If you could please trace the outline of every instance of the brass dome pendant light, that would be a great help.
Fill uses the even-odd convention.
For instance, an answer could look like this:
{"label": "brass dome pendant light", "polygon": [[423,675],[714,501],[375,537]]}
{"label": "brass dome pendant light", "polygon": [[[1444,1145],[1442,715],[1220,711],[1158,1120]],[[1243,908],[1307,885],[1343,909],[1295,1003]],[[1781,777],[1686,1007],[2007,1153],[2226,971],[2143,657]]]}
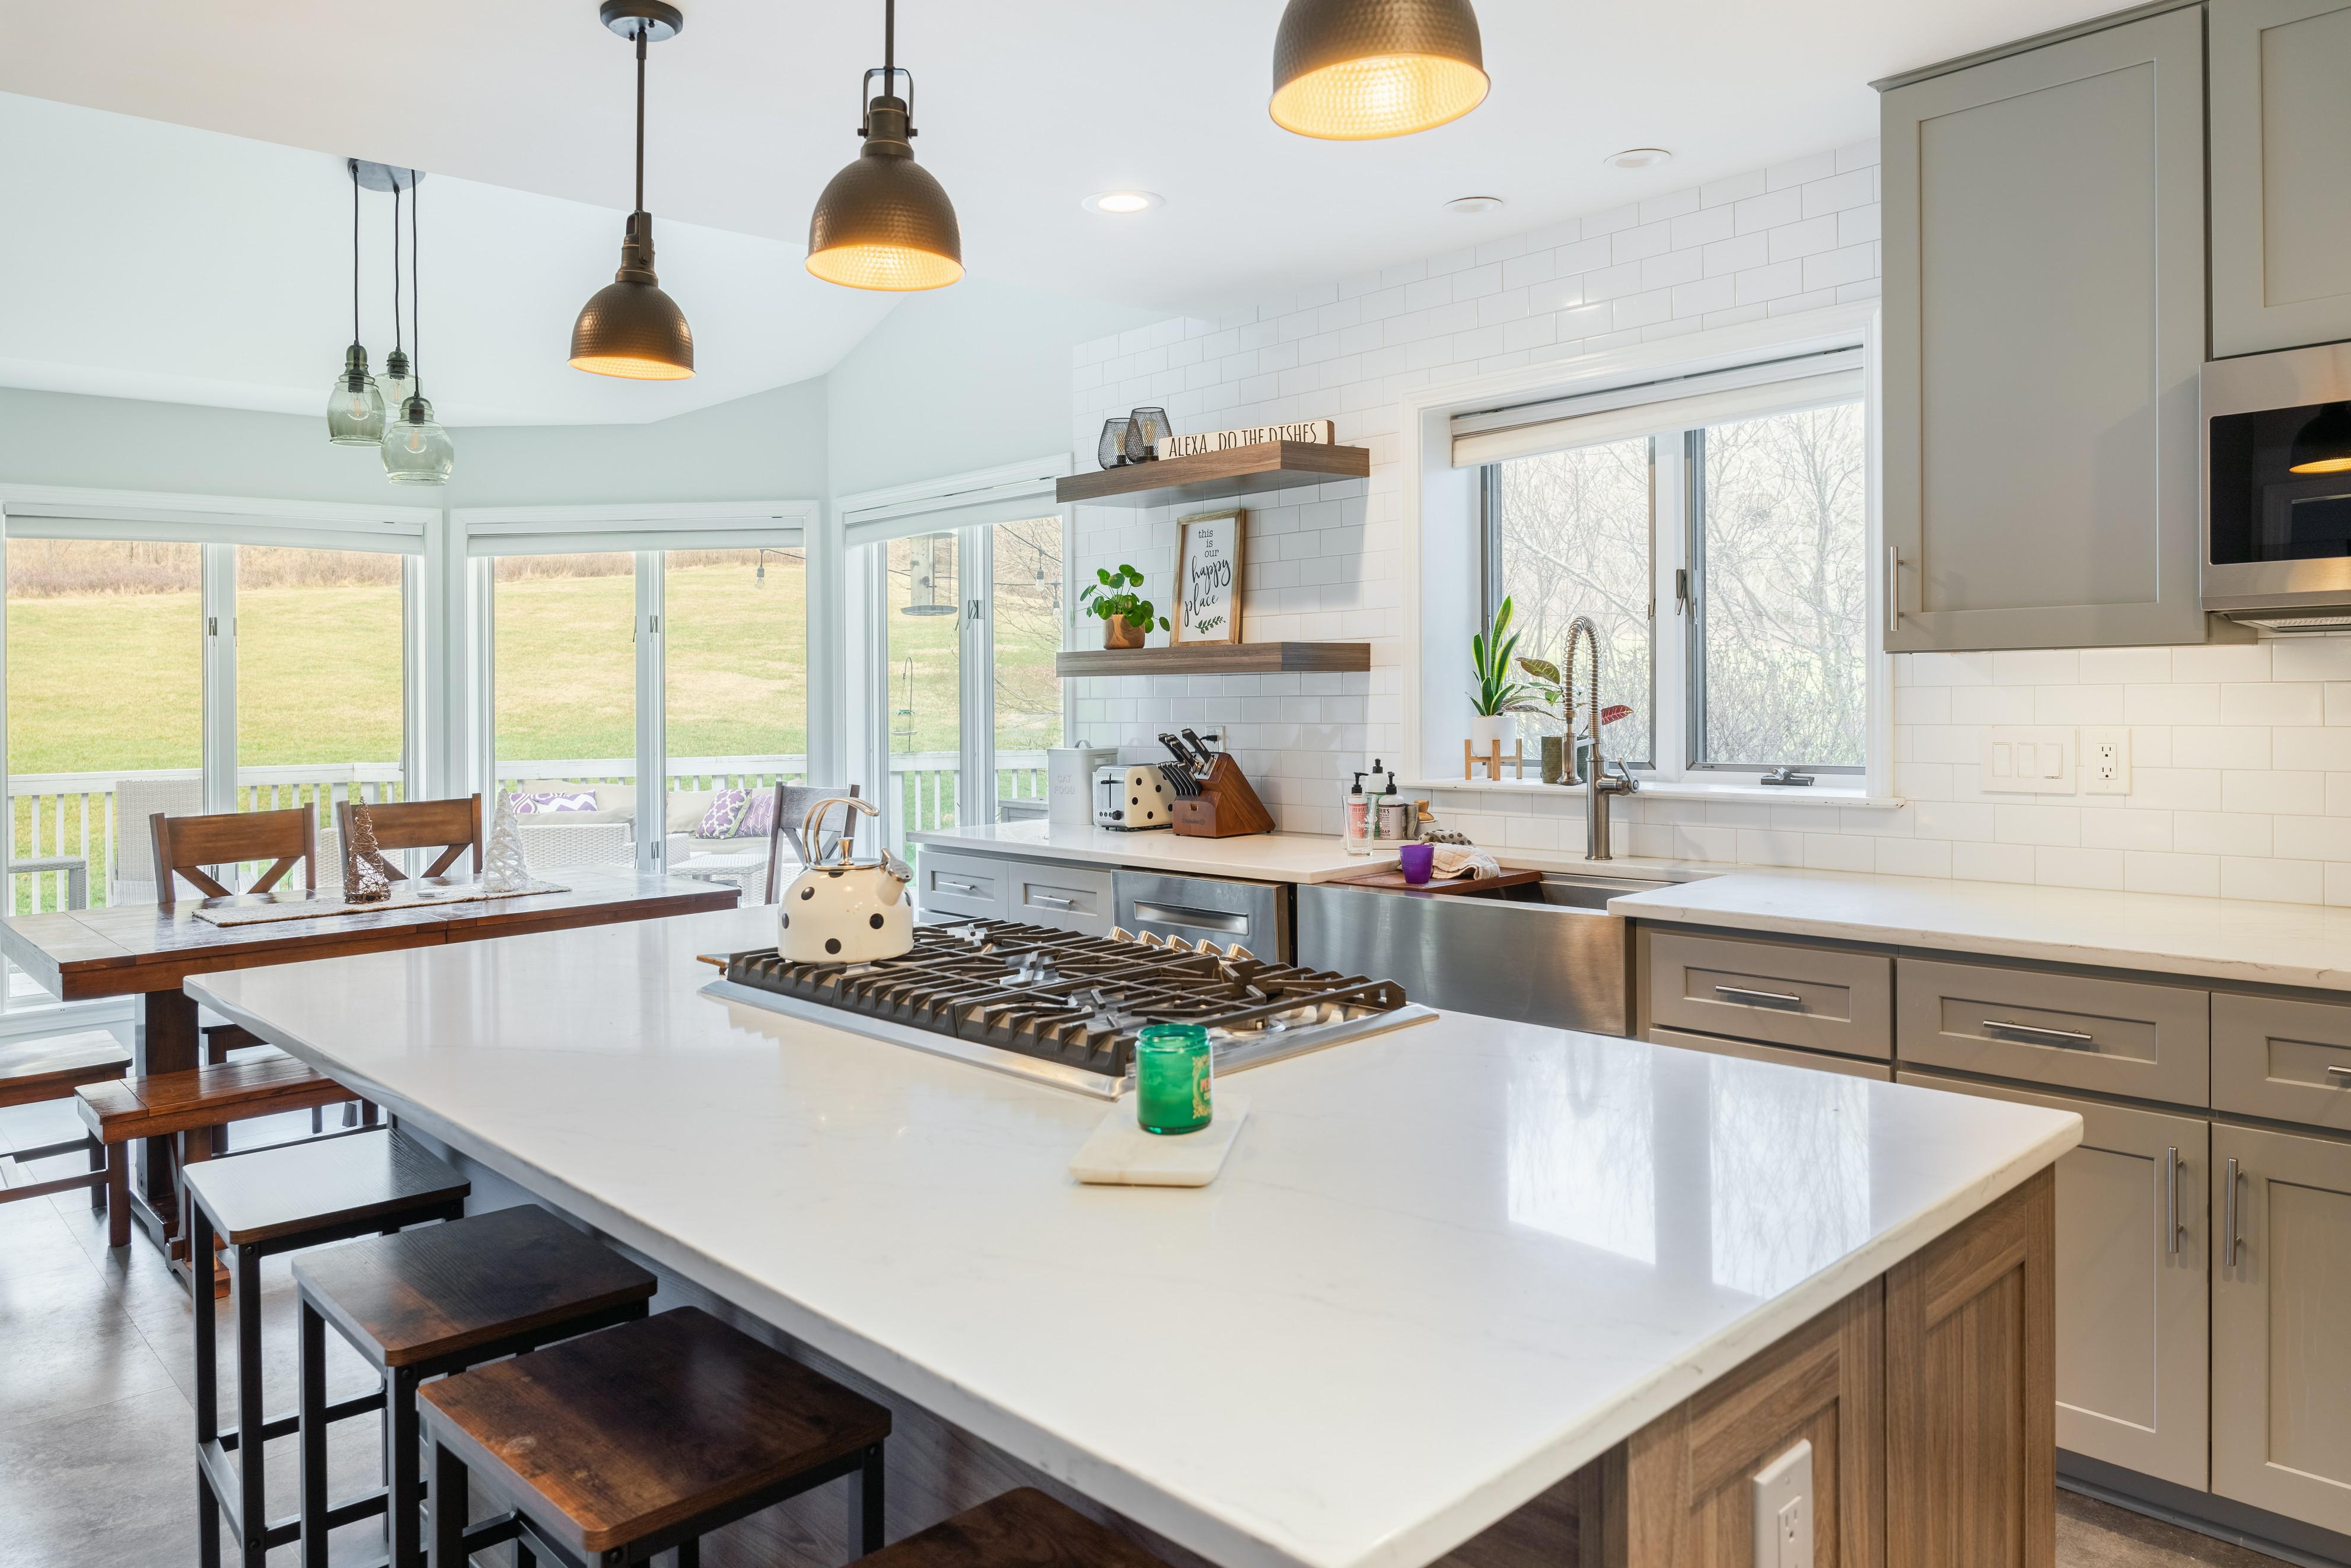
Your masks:
{"label": "brass dome pendant light", "polygon": [[620,265],[613,282],[591,296],[575,321],[569,363],[590,373],[640,380],[681,380],[695,374],[692,332],[680,308],[658,286],[650,217],[643,200],[645,57],[647,42],[673,38],[683,26],[682,12],[661,0],[605,0],[599,16],[608,29],[634,41],[637,69],[635,208],[627,221]]}
{"label": "brass dome pendant light", "polygon": [[1277,34],[1270,115],[1280,127],[1301,135],[1327,140],[1370,140],[1416,133],[1463,117],[1482,103],[1491,85],[1483,67],[1479,27],[1468,0],[1289,0]]}
{"label": "brass dome pendant light", "polygon": [[360,174],[357,161],[346,160],[351,182],[353,209],[352,254],[353,339],[347,350],[344,369],[330,389],[328,413],[330,444],[349,445],[372,445],[381,439],[385,423],[385,410],[381,390],[370,373],[368,353],[360,340]]}
{"label": "brass dome pendant light", "polygon": [[[912,76],[894,66],[894,0],[885,0],[885,65],[865,72],[861,97],[876,74],[883,76],[883,93],[867,100],[859,132],[864,143],[860,156],[830,181],[811,214],[806,267],[815,277],[847,287],[883,291],[918,291],[952,285],[963,276],[959,227],[952,203],[936,179],[915,162],[909,141],[917,132],[911,122]],[[896,78],[905,77],[909,91],[904,100],[894,94]]]}

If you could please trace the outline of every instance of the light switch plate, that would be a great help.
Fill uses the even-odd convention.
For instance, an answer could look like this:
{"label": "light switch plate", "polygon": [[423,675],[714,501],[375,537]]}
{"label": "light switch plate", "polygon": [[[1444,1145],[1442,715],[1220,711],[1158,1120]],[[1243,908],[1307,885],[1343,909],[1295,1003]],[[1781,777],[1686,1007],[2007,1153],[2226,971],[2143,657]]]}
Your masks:
{"label": "light switch plate", "polygon": [[1752,1477],[1754,1568],[1814,1568],[1813,1531],[1813,1447],[1807,1438],[1788,1448]]}
{"label": "light switch plate", "polygon": [[2068,727],[1994,726],[1986,730],[1978,788],[1984,792],[2010,792],[2069,795],[2075,792],[2074,731]]}
{"label": "light switch plate", "polygon": [[2081,732],[2080,762],[2083,793],[2096,795],[2127,795],[2131,792],[2130,731],[2126,727],[2085,727]]}

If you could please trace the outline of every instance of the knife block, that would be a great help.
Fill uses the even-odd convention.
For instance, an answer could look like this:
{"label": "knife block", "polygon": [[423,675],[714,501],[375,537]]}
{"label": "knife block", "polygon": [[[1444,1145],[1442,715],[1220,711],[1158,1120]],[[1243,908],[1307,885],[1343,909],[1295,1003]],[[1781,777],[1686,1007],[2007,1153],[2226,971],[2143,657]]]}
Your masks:
{"label": "knife block", "polygon": [[1269,832],[1275,827],[1274,820],[1229,754],[1218,754],[1197,796],[1176,799],[1173,810],[1173,831],[1176,835],[1218,838]]}

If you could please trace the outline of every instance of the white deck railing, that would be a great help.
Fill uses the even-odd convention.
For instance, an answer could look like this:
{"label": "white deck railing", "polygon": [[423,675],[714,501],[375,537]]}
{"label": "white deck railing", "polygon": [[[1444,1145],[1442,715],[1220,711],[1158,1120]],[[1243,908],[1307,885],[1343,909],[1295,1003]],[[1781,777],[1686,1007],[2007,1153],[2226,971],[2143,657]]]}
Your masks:
{"label": "white deck railing", "polygon": [[[89,901],[106,904],[110,862],[120,836],[115,788],[122,781],[195,782],[201,771],[189,768],[8,775],[11,824],[7,843],[10,863],[47,857],[80,857],[86,861]],[[272,765],[238,769],[236,804],[242,811],[310,806],[331,826],[333,804],[356,788],[370,803],[402,799],[402,769],[394,763]],[[905,833],[956,822],[959,767],[956,753],[935,752],[891,757],[889,798],[884,809],[892,847],[903,852]],[[762,787],[806,781],[805,755],[670,758],[666,785],[670,790]],[[496,769],[500,789],[536,779],[621,784],[634,782],[634,758],[502,759]],[[14,873],[6,907],[15,914],[67,907],[68,876],[62,871]],[[1040,751],[999,753],[997,794],[1008,798],[1040,798],[1045,792],[1045,757]]]}

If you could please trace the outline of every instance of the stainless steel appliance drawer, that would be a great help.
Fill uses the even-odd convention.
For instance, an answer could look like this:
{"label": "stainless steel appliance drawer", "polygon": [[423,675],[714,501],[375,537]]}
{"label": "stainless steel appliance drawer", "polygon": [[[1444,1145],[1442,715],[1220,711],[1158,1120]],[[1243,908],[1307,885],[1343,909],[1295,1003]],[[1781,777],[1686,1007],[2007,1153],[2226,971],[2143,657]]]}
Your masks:
{"label": "stainless steel appliance drawer", "polygon": [[1878,1060],[1890,1058],[1892,960],[1880,955],[1656,931],[1647,935],[1648,1024]]}
{"label": "stainless steel appliance drawer", "polygon": [[2216,992],[2211,997],[2211,1104],[2218,1110],[2351,1132],[2351,1008]]}
{"label": "stainless steel appliance drawer", "polygon": [[1106,937],[1113,926],[1114,895],[1113,873],[1071,862],[1003,862],[1007,883],[1007,905],[1009,919]]}
{"label": "stainless steel appliance drawer", "polygon": [[1652,1028],[1648,1032],[1649,1042],[1715,1054],[1771,1062],[1890,1082],[1894,1074],[1890,1062],[1761,1044],[1750,1041],[1726,1039],[1665,1028]]}
{"label": "stainless steel appliance drawer", "polygon": [[1120,870],[1113,873],[1116,925],[1131,932],[1180,937],[1194,944],[1205,939],[1223,949],[1238,944],[1259,958],[1291,962],[1290,890],[1287,884]]}
{"label": "stainless steel appliance drawer", "polygon": [[916,860],[918,908],[925,918],[1007,918],[1007,862],[993,858],[962,855],[927,844],[919,846]]}
{"label": "stainless steel appliance drawer", "polygon": [[1897,964],[1896,1039],[1904,1061],[2195,1106],[2209,1103],[2210,997],[2205,990],[1968,964],[1903,958]]}

